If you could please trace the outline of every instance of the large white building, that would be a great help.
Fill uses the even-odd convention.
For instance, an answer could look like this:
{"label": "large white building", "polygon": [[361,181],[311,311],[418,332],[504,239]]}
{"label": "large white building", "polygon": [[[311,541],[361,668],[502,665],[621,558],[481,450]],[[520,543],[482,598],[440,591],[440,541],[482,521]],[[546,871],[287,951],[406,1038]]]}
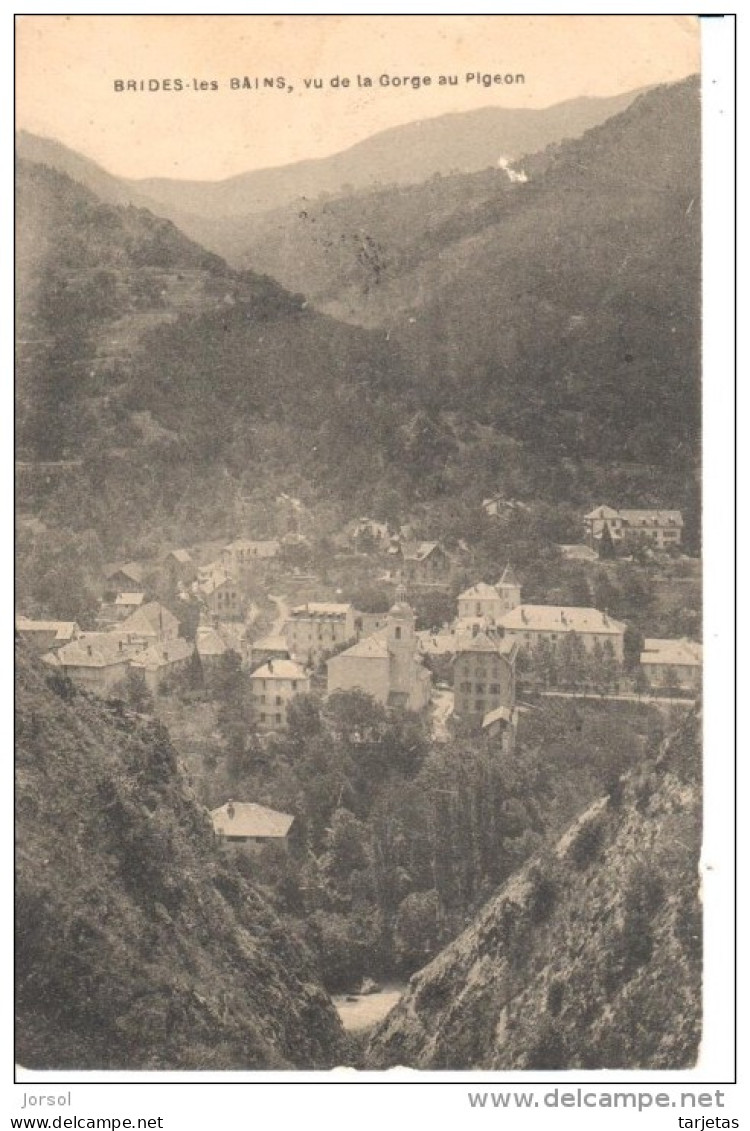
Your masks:
{"label": "large white building", "polygon": [[660,550],[672,545],[680,545],[682,536],[683,522],[682,513],[678,510],[646,509],[616,509],[603,504],[584,516],[584,528],[588,546],[595,547],[600,542],[606,526],[615,546],[626,540],[642,541]]}
{"label": "large white building", "polygon": [[625,624],[594,608],[535,605],[524,604],[517,607],[500,619],[499,625],[506,638],[516,641],[521,649],[531,654],[542,640],[553,646],[558,646],[567,635],[575,633],[588,653],[595,651],[597,643],[602,647],[609,643],[618,662],[623,662]]}

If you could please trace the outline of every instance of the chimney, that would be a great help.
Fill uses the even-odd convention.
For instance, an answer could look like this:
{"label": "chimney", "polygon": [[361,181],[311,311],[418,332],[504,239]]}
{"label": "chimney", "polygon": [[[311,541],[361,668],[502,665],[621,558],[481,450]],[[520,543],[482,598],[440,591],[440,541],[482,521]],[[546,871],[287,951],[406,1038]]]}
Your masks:
{"label": "chimney", "polygon": [[92,656],[93,654],[92,646],[89,643],[87,646],[87,652],[88,656]]}
{"label": "chimney", "polygon": [[274,669],[273,668],[273,661],[269,660],[268,664],[269,674],[273,674]]}
{"label": "chimney", "polygon": [[123,650],[123,642],[121,638],[118,642],[118,648],[121,653]]}
{"label": "chimney", "polygon": [[231,798],[230,800],[228,800],[226,808],[227,814],[230,820],[234,818],[235,814],[234,802]]}

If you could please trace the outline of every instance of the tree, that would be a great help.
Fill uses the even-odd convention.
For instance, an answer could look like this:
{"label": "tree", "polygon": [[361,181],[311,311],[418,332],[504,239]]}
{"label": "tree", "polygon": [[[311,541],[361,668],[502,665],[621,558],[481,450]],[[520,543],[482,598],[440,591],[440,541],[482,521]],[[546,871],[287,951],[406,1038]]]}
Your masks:
{"label": "tree", "polygon": [[565,633],[559,647],[559,666],[561,679],[564,683],[579,687],[586,682],[587,674],[587,664],[585,647],[579,634],[574,631]]}
{"label": "tree", "polygon": [[436,591],[428,591],[414,598],[413,604],[416,615],[416,630],[438,631],[443,625],[452,621],[455,615],[456,605],[455,598],[447,593]]}
{"label": "tree", "polygon": [[640,662],[640,657],[644,647],[644,638],[641,632],[635,627],[629,624],[625,628],[623,644],[624,667],[629,671],[639,668]]}
{"label": "tree", "polygon": [[401,901],[397,911],[394,926],[394,943],[396,959],[407,974],[424,964],[438,949],[440,942],[441,915],[439,898],[436,889],[423,892],[412,892]]}
{"label": "tree", "polygon": [[334,812],[326,841],[327,848],[325,862],[328,873],[337,881],[347,880],[354,871],[360,871],[366,868],[368,863],[367,842],[367,831],[365,825],[360,821],[346,808],[339,808]]}
{"label": "tree", "polygon": [[118,683],[115,689],[119,696],[134,710],[140,713],[152,713],[154,709],[154,700],[142,674],[129,666],[124,676]]}
{"label": "tree", "polygon": [[249,767],[249,762],[257,752],[256,744],[253,740],[257,738],[249,681],[241,669],[241,659],[238,654],[230,650],[221,656],[214,679],[214,692],[218,701],[217,724],[225,750],[230,760],[230,774],[235,779],[242,776]]}
{"label": "tree", "polygon": [[385,708],[370,695],[365,692],[356,689],[345,691],[334,691],[328,698],[324,707],[324,717],[333,734],[349,747],[359,746],[378,737],[385,728],[387,718]]}
{"label": "tree", "polygon": [[287,711],[286,741],[298,753],[322,733],[323,726],[321,714],[321,703],[318,697],[314,695],[297,695],[290,701]]}
{"label": "tree", "polygon": [[616,556],[616,552],[615,547],[609,527],[608,523],[605,522],[603,528],[601,537],[599,541],[598,550],[599,557],[604,560],[613,560]]}

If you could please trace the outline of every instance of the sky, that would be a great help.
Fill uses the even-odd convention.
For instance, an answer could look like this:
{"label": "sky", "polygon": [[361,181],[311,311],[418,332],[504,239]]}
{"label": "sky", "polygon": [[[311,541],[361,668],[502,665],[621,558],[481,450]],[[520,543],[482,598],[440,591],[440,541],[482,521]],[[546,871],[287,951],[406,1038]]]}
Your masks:
{"label": "sky", "polygon": [[[151,16],[27,15],[16,21],[16,127],[60,141],[120,176],[216,180],[246,171],[331,155],[381,130],[423,118],[488,106],[541,107],[584,95],[609,96],[660,82],[676,81],[700,69],[699,21],[693,16],[278,16]],[[232,89],[231,79],[283,78],[282,89]],[[466,79],[469,74],[524,76],[524,82],[483,83]],[[426,77],[433,83],[394,85],[392,79]],[[458,85],[439,85],[439,75],[457,75]],[[181,80],[182,90],[163,90],[164,80]],[[358,86],[357,74],[372,78],[373,88]],[[305,86],[304,79],[323,79],[323,89]],[[129,80],[139,84],[138,90],[115,89]],[[159,90],[140,90],[151,81]]]}

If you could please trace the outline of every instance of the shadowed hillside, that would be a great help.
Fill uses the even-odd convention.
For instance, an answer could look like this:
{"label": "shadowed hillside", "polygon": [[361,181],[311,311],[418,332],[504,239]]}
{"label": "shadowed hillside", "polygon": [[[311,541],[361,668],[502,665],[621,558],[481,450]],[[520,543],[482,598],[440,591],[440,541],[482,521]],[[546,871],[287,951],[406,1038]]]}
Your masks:
{"label": "shadowed hillside", "polygon": [[16,1059],[29,1069],[266,1069],[329,1067],[345,1058],[343,1033],[331,1002],[319,986],[308,954],[249,881],[216,850],[209,813],[198,805],[180,770],[166,731],[157,723],[73,691],[64,680],[50,678],[18,648],[16,820],[17,850]]}

